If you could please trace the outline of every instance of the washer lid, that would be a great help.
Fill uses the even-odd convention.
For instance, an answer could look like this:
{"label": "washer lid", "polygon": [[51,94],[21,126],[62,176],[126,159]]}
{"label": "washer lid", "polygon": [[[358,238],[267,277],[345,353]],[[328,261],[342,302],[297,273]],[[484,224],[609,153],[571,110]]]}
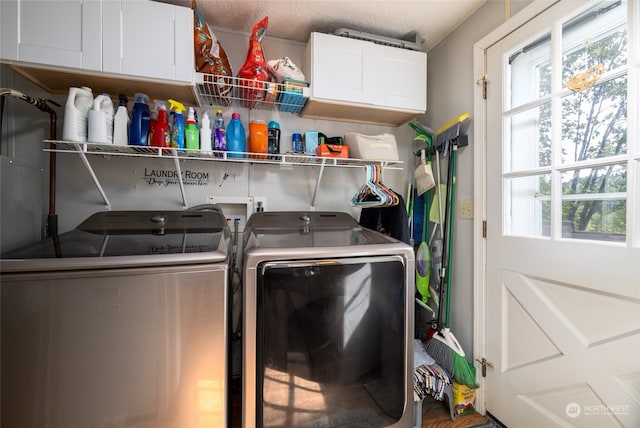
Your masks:
{"label": "washer lid", "polygon": [[[225,218],[220,212],[198,211],[110,211],[96,213],[88,218],[74,230],[42,241],[37,244],[2,254],[2,271],[12,270],[10,260],[31,260],[26,264],[32,267],[41,265],[49,269],[62,269],[85,268],[90,263],[95,267],[118,267],[147,265],[164,265],[192,263],[211,263],[227,261],[230,249],[230,232]],[[36,259],[56,259],[55,263],[48,261],[35,262]],[[94,260],[89,263],[86,259]]]}
{"label": "washer lid", "polygon": [[244,247],[246,252],[255,247],[270,248],[290,248],[346,247],[395,243],[397,240],[361,226],[349,214],[341,212],[260,212],[252,215],[247,223],[244,233]]}

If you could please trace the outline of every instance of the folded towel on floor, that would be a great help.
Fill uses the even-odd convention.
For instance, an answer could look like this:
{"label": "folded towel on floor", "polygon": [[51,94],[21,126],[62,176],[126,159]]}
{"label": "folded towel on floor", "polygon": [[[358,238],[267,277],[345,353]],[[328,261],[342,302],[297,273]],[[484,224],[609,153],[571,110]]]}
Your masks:
{"label": "folded towel on floor", "polygon": [[420,401],[427,396],[430,396],[437,400],[442,401],[444,398],[444,390],[446,385],[451,383],[451,376],[441,367],[435,363],[431,365],[421,365],[414,370],[414,401]]}

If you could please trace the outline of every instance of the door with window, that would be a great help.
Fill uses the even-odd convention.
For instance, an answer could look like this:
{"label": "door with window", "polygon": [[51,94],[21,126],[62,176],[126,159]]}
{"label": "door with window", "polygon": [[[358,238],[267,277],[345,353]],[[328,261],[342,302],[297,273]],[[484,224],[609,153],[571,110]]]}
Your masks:
{"label": "door with window", "polygon": [[486,68],[488,80],[486,138],[486,204],[487,208],[485,337],[487,361],[491,362],[485,384],[486,410],[510,427],[640,427],[640,220],[639,67],[638,6],[636,1],[585,1],[561,0],[486,50]]}

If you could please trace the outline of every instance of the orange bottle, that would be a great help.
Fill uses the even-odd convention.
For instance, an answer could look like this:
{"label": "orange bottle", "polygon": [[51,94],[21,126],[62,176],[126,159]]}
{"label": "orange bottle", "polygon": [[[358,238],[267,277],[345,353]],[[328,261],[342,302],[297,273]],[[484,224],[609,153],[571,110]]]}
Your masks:
{"label": "orange bottle", "polygon": [[[253,153],[268,153],[268,135],[267,122],[260,120],[252,120],[249,125],[249,151]],[[253,156],[252,154],[251,158],[267,158],[264,156]]]}

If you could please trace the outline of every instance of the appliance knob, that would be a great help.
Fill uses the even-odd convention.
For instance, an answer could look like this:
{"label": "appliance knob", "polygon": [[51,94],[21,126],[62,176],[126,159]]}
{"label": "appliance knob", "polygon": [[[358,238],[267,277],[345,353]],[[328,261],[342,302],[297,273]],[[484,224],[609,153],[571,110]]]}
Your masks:
{"label": "appliance knob", "polygon": [[309,222],[310,224],[311,217],[308,215],[304,214],[300,216],[300,220],[301,220],[308,224]]}
{"label": "appliance knob", "polygon": [[151,217],[151,221],[154,223],[166,223],[168,219],[168,216],[165,214],[157,214]]}

